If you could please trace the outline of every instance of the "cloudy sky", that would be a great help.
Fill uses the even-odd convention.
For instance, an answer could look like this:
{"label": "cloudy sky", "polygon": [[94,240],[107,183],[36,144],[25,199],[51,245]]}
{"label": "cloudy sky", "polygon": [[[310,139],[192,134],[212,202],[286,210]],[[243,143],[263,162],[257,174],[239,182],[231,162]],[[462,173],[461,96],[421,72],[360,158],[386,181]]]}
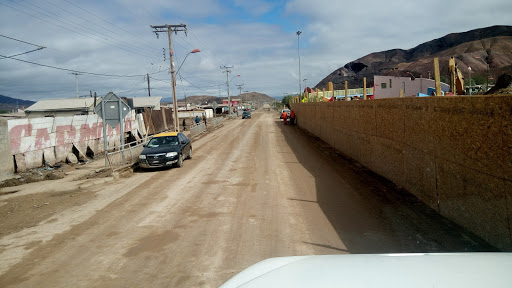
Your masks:
{"label": "cloudy sky", "polygon": [[[442,0],[421,1],[411,0],[381,1],[377,0],[342,1],[326,0],[307,1],[303,0],[165,0],[120,0],[116,1],[76,0],[34,0],[18,1],[0,0],[0,55],[8,57],[36,49],[41,45],[47,48],[7,59],[0,57],[0,95],[29,100],[52,98],[76,97],[76,83],[73,71],[77,72],[79,96],[89,95],[89,90],[101,96],[111,91],[126,97],[140,97],[148,95],[146,73],[150,76],[151,96],[171,97],[169,53],[167,35],[162,33],[158,39],[149,25],[186,24],[188,33],[179,32],[172,35],[176,70],[190,50],[201,49],[200,53],[190,54],[184,63],[177,78],[177,98],[193,95],[226,96],[226,75],[219,66],[232,66],[230,94],[238,94],[237,84],[243,84],[242,91],[257,91],[274,97],[299,92],[299,84],[313,86],[334,70],[351,61],[370,53],[396,48],[408,49],[430,40],[452,33],[495,25],[512,25],[512,1],[508,0]],[[303,31],[300,37],[301,75],[299,79],[298,46],[297,30]]]}

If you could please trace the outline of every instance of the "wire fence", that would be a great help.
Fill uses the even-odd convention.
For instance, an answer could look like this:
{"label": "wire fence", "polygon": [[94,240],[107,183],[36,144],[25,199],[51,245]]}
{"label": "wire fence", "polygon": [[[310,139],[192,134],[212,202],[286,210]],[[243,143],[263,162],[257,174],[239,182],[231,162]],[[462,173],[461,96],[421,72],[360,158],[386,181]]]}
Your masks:
{"label": "wire fence", "polygon": [[128,165],[131,165],[137,161],[140,154],[144,148],[143,144],[147,142],[139,143],[136,141],[125,144],[124,150],[122,146],[118,146],[114,148],[114,151],[109,152],[105,153],[108,161],[108,164],[111,169],[114,169]]}
{"label": "wire fence", "polygon": [[223,119],[225,118],[221,117],[215,117],[217,118],[213,118],[210,125],[211,125],[211,127],[215,128],[223,124]]}
{"label": "wire fence", "polygon": [[206,124],[205,126],[204,122],[199,122],[198,124],[192,125],[190,127],[190,136],[191,138],[201,134],[205,132],[206,132]]}

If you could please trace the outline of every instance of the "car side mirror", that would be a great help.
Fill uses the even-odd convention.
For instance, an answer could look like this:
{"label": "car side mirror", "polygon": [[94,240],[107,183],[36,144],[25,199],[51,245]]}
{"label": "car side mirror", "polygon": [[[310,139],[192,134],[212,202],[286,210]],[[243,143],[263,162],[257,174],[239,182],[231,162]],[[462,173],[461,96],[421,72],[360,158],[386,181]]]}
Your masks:
{"label": "car side mirror", "polygon": [[187,141],[183,140],[182,139],[181,144],[186,144],[186,142]]}

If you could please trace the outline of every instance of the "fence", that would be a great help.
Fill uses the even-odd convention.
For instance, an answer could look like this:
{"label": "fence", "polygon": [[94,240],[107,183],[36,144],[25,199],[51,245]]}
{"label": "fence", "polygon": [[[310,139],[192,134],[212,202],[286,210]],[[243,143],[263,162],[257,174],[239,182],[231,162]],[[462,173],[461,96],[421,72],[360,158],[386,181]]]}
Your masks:
{"label": "fence", "polygon": [[206,132],[206,125],[203,123],[205,122],[200,122],[200,123],[193,125],[190,126],[190,138],[194,137],[205,132]]}
{"label": "fence", "polygon": [[223,121],[223,117],[216,117],[211,120],[211,127],[216,128],[217,126],[222,125]]}
{"label": "fence", "polygon": [[126,165],[130,165],[134,163],[138,160],[138,157],[144,148],[143,144],[147,142],[139,143],[136,141],[126,144],[124,150],[119,146],[115,147],[115,151],[107,152],[106,155],[108,161],[109,167],[113,169],[121,167]]}
{"label": "fence", "polygon": [[[316,98],[318,93],[318,97],[323,98],[321,97],[327,98],[331,98],[333,95],[333,91],[335,97],[341,96],[345,96],[345,90],[336,90],[332,91],[328,91],[322,92],[324,91],[313,92],[309,93],[309,97],[312,98]],[[348,96],[361,95],[363,95],[364,88],[358,88],[356,89],[347,89],[347,92]],[[366,90],[366,94],[373,94],[373,88],[367,88]]]}

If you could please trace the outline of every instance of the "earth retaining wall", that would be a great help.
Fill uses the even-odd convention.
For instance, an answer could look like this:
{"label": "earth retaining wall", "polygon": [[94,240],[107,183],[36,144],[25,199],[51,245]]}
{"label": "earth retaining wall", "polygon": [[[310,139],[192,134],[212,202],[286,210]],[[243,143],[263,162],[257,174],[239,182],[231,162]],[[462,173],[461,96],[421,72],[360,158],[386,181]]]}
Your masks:
{"label": "earth retaining wall", "polygon": [[344,154],[359,162],[366,167],[403,187],[443,215],[483,238],[496,247],[505,251],[512,251],[512,96],[460,96],[456,97],[432,97],[381,99],[362,101],[310,103],[299,103],[291,104],[297,116],[297,124],[320,138]]}

